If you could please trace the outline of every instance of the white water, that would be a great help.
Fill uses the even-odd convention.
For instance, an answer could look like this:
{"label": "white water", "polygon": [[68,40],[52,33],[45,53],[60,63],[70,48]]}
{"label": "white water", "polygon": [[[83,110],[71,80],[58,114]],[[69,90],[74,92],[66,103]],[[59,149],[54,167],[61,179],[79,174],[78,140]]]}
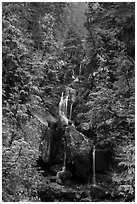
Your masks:
{"label": "white water", "polygon": [[95,170],[95,147],[93,145],[93,185],[96,185],[96,181]]}
{"label": "white water", "polygon": [[71,103],[70,109],[70,113],[69,120],[71,120],[72,115],[72,111],[73,103]]}
{"label": "white water", "polygon": [[63,113],[63,111],[64,107],[63,109],[64,105],[63,106],[64,102],[63,91],[61,97],[59,104],[59,114],[62,115]]}
{"label": "white water", "polygon": [[[71,120],[72,118],[72,110],[73,104],[75,100],[76,95],[76,91],[73,89],[69,87],[66,87],[66,91],[65,95],[64,92],[62,92],[59,104],[59,112],[62,122],[66,124],[67,126],[68,124],[68,120]],[[68,107],[68,101],[70,101],[70,107]]]}
{"label": "white water", "polygon": [[79,72],[79,76],[81,76],[81,64],[80,62]]}
{"label": "white water", "polygon": [[61,97],[59,104],[59,113],[61,117],[62,122],[66,125],[68,125],[68,120],[67,115],[68,103],[69,93],[68,91],[66,96],[65,97],[63,91]]}

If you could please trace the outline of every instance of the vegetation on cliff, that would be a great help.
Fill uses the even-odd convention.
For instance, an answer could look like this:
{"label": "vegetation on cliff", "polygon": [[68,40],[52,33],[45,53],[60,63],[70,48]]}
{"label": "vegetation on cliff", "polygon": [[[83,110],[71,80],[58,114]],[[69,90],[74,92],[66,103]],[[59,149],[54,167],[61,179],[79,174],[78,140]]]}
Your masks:
{"label": "vegetation on cliff", "polygon": [[73,8],[73,3],[57,2],[3,2],[2,9],[2,59],[3,63],[2,72],[2,143],[3,151],[2,159],[3,201],[7,202],[30,201],[39,201],[38,192],[39,185],[43,182],[43,175],[36,162],[39,157],[39,147],[45,126],[33,116],[33,109],[41,113],[46,111],[56,118],[59,118],[58,106],[64,86],[68,86],[76,90],[77,96],[73,106],[72,119],[77,130],[94,140],[98,148],[111,147],[115,150],[115,164],[112,169],[117,173],[113,174],[112,181],[115,185],[118,195],[125,197],[128,195],[133,195],[135,191],[135,135],[134,131],[135,123],[135,37],[135,4],[132,2],[123,2],[75,3]]}

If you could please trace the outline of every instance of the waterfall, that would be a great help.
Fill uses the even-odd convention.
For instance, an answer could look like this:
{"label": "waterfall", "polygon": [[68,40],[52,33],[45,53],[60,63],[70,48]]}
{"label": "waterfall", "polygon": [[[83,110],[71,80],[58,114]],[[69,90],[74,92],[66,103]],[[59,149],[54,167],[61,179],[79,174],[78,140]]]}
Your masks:
{"label": "waterfall", "polygon": [[[72,119],[72,109],[74,101],[75,101],[76,93],[75,89],[69,88],[71,87],[66,87],[65,91],[65,95],[64,92],[62,92],[59,104],[59,114],[63,123],[65,123],[65,125],[68,125],[68,121]],[[68,106],[68,101],[70,101],[70,107],[69,107]],[[69,109],[69,110],[68,112],[68,107]],[[69,113],[69,116],[68,114]]]}
{"label": "waterfall", "polygon": [[95,146],[93,146],[93,185],[96,185],[96,181],[95,170]]}
{"label": "waterfall", "polygon": [[61,97],[59,104],[59,114],[62,115],[63,113],[63,104],[64,102],[63,91]]}
{"label": "waterfall", "polygon": [[81,64],[80,62],[79,72],[79,76],[81,76]]}
{"label": "waterfall", "polygon": [[61,117],[62,122],[66,125],[68,125],[68,120],[67,115],[68,103],[69,93],[67,90],[67,94],[65,97],[63,91],[61,97],[59,104],[59,113]]}
{"label": "waterfall", "polygon": [[66,97],[65,100],[65,108],[64,112],[67,119],[67,114],[68,102],[69,92],[68,92]]}
{"label": "waterfall", "polygon": [[72,112],[73,103],[71,103],[70,109],[70,113],[69,120],[71,120]]}

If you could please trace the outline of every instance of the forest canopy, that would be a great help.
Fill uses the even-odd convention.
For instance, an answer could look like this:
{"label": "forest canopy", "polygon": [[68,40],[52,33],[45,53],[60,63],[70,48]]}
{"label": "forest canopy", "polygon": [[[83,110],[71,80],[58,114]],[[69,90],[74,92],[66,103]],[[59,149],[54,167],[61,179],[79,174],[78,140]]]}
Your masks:
{"label": "forest canopy", "polygon": [[95,141],[97,146],[113,146],[115,153],[115,164],[113,167],[113,180],[118,196],[126,197],[135,193],[135,2],[60,2],[3,2],[2,5],[2,148],[2,156],[3,202],[40,201],[38,194],[38,187],[43,181],[43,176],[36,166],[36,162],[40,155],[39,147],[43,130],[43,126],[32,114],[36,109],[39,113],[46,111],[56,118],[59,118],[59,104],[62,91],[65,87],[69,87],[75,90],[77,94],[72,110],[72,120],[76,129]]}

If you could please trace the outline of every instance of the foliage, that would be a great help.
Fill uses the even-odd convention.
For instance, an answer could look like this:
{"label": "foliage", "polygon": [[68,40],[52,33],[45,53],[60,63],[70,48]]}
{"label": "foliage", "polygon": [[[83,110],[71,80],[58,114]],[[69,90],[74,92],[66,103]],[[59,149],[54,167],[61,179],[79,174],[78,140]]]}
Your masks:
{"label": "foliage", "polygon": [[[96,52],[96,60],[98,61],[98,65],[97,70],[94,71],[92,78],[96,87],[95,92],[97,92],[98,102],[104,104],[108,107],[113,116],[120,117],[124,117],[128,119],[129,115],[124,115],[129,112],[134,114],[134,60],[129,55],[127,48],[128,44],[124,40],[124,38],[121,39],[118,37],[122,31],[122,29],[126,29],[127,23],[130,18],[132,19],[132,24],[131,29],[134,30],[134,4],[126,3],[125,4],[121,3],[89,3],[89,12],[87,15],[87,21],[86,25],[89,31],[89,34],[92,39],[94,34],[93,44]],[[125,24],[121,23],[120,25],[118,22],[123,17]],[[131,41],[134,41],[134,33],[133,33]],[[127,6],[131,9],[128,14]],[[106,97],[102,96],[102,92],[105,93]],[[100,16],[102,20],[98,20],[98,16]],[[134,49],[132,46],[132,54]],[[113,24],[112,18],[115,23]],[[132,103],[132,106],[128,105]],[[93,30],[91,33],[91,29]]]}
{"label": "foliage", "polygon": [[[41,176],[36,167],[36,161],[39,155],[39,148],[40,138],[39,125],[33,123],[30,113],[30,108],[37,108],[38,105],[42,105],[42,98],[44,98],[46,108],[55,104],[54,96],[50,97],[48,96],[53,90],[53,85],[58,82],[58,71],[61,67],[60,61],[58,59],[58,46],[55,40],[55,29],[57,29],[57,25],[62,23],[62,11],[66,3],[38,3],[4,2],[2,7],[3,15],[3,42],[3,71],[2,75],[3,107],[3,201],[38,201],[37,193],[39,182],[41,182]],[[34,94],[37,97],[33,97]]]}
{"label": "foliage", "polygon": [[[2,11],[2,24],[3,28],[2,43],[3,70],[2,75],[3,131],[3,201],[38,201],[37,193],[39,184],[42,182],[41,172],[36,168],[36,161],[39,155],[39,149],[40,137],[42,129],[38,122],[33,119],[30,110],[46,110],[54,115],[58,115],[58,105],[62,89],[64,84],[76,89],[77,94],[76,101],[73,105],[72,117],[75,123],[79,124],[85,122],[91,131],[91,136],[95,137],[97,146],[106,143],[111,144],[115,146],[116,158],[120,157],[120,163],[114,167],[117,174],[112,178],[118,187],[118,193],[123,195],[134,193],[135,150],[134,146],[135,106],[135,78],[134,74],[135,58],[135,4],[132,2],[99,2],[77,3],[55,2],[3,2]],[[83,80],[75,82],[76,78],[79,74],[83,76]],[[87,34],[83,27],[84,21]],[[84,18],[84,13],[87,7],[87,12]],[[82,34],[79,33],[81,28]],[[74,25],[78,22],[78,26]]]}
{"label": "foliage", "polygon": [[[20,28],[20,19],[18,19],[19,6],[18,3],[14,5],[8,3],[4,3],[6,4],[3,8],[3,60],[3,97],[6,98],[10,98],[14,97],[12,93],[16,93],[20,96],[21,92],[27,95],[28,87],[29,73],[27,68],[26,67],[27,63],[27,59],[30,51],[29,48],[29,44],[30,46],[31,42],[25,35]],[[15,12],[13,16],[12,14],[8,11],[14,7],[15,7]],[[24,4],[21,4],[20,11],[22,8],[22,13],[24,8]]]}
{"label": "foliage", "polygon": [[[122,150],[119,151],[119,156],[121,157],[121,161],[118,165],[118,173],[113,176],[113,181],[118,184],[118,193],[121,195],[133,195],[135,192],[135,144],[130,142],[127,146],[123,147]],[[122,174],[121,172],[122,169]]]}
{"label": "foliage", "polygon": [[82,40],[80,35],[72,28],[71,27],[68,31],[68,32],[65,39],[64,40],[62,52],[62,57],[66,63],[64,67],[63,72],[65,72],[64,83],[70,84],[74,78],[75,79],[79,74],[80,76],[80,65],[83,59],[83,56],[84,52]]}
{"label": "foliage", "polygon": [[[93,36],[96,38],[105,37],[104,34],[109,31],[109,35],[117,38],[118,41],[126,43],[127,50],[128,54],[132,57],[134,57],[134,40],[135,18],[135,6],[134,2],[129,2],[125,3],[121,2],[121,3],[114,2],[110,2],[106,3],[103,2],[99,3],[88,3],[89,11],[87,15],[88,20],[86,24],[87,29],[91,31],[91,24],[94,31],[93,32]],[[95,42],[97,46],[100,44],[100,41]],[[94,32],[99,35],[94,36]],[[129,51],[129,46],[133,50]],[[133,55],[132,56],[128,53],[133,53]],[[106,37],[109,39],[107,35]]]}
{"label": "foliage", "polygon": [[24,131],[26,131],[26,135],[22,136],[19,139],[15,138],[10,147],[3,146],[3,162],[2,160],[3,170],[2,174],[3,176],[3,200],[6,201],[10,201],[14,202],[21,201],[38,201],[37,195],[37,191],[39,183],[41,182],[41,178],[38,169],[34,168],[36,165],[36,160],[38,159],[39,153],[38,149],[39,150],[38,146],[39,142],[39,138],[38,133],[36,133],[37,129],[35,127],[34,132],[34,137],[32,138],[27,138],[31,132],[32,135],[32,131],[30,127],[30,132],[27,130],[29,129],[28,124],[27,124]]}
{"label": "foliage", "polygon": [[[134,89],[135,85],[134,66],[135,66],[134,59],[134,31],[135,27],[134,23],[135,19],[134,17],[135,13],[134,3],[118,3],[114,2],[98,3],[94,3],[88,2],[87,22],[84,24],[88,30],[87,40],[91,46],[90,47],[90,62],[95,56],[97,63],[96,68],[89,77],[92,79],[94,86],[86,101],[89,108],[85,115],[86,119],[90,118],[90,124],[96,134],[97,140],[99,143],[105,141],[115,144],[116,155],[120,154],[120,149],[122,149],[121,157],[122,161],[119,165],[124,167],[121,174],[119,171],[120,182],[117,181],[119,185],[119,192],[120,192],[123,184],[124,193],[134,193],[134,133],[135,117],[134,119],[135,111],[135,101]],[[126,189],[126,185],[132,186],[131,189]],[[131,171],[131,176],[128,175]]]}
{"label": "foliage", "polygon": [[64,42],[64,52],[68,54],[66,55],[68,55],[70,60],[75,60],[73,59],[71,58],[78,58],[77,61],[81,59],[82,58],[81,54],[82,56],[82,44],[80,36],[72,29],[71,28],[68,32],[67,36]]}

